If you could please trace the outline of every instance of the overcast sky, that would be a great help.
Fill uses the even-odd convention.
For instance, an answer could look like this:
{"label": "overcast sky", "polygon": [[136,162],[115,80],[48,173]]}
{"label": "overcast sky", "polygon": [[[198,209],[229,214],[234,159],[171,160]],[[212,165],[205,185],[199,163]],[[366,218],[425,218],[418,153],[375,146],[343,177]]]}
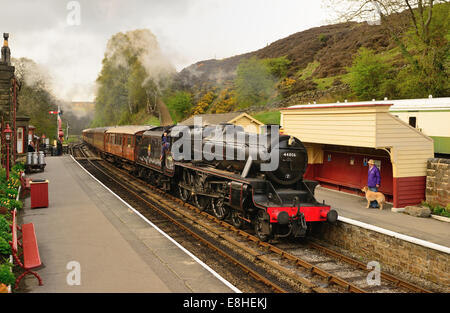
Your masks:
{"label": "overcast sky", "polygon": [[[108,39],[115,33],[141,28],[148,28],[155,34],[163,51],[169,58],[178,70],[198,61],[213,58],[219,59],[259,49],[277,40],[299,31],[326,24],[327,12],[322,6],[321,0],[90,0],[69,1],[63,0],[42,0],[38,1],[16,0],[12,1],[0,0],[2,11],[0,22],[0,32],[10,32],[9,43],[13,58],[26,57],[32,59],[44,67],[49,73],[52,79],[52,88],[55,95],[65,100],[93,100],[95,92],[94,83],[101,68],[101,63]],[[69,25],[77,22],[76,7],[79,3],[79,25]]]}

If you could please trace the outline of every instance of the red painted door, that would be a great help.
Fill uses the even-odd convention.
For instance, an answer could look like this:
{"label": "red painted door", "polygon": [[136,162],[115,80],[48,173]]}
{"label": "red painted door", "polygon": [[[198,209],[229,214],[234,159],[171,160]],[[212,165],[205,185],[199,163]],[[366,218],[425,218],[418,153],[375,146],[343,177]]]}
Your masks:
{"label": "red painted door", "polygon": [[316,179],[337,185],[341,185],[347,187],[359,189],[368,184],[367,183],[368,167],[367,162],[370,158],[374,160],[380,169],[381,179],[380,191],[386,194],[393,195],[392,165],[388,157],[373,156],[340,152],[334,152],[324,150],[323,164],[316,169]]}

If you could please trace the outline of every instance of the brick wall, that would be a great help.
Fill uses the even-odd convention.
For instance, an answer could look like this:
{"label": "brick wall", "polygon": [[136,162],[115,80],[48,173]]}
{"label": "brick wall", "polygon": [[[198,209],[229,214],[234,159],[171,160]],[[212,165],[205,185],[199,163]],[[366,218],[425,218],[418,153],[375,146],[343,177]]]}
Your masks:
{"label": "brick wall", "polygon": [[323,243],[331,245],[331,247],[362,262],[367,263],[371,261],[375,261],[379,262],[381,266],[381,270],[433,291],[446,292],[450,292],[450,255],[443,252],[428,248],[373,231],[339,221],[335,224],[323,223],[314,228],[312,232],[312,237]]}
{"label": "brick wall", "polygon": [[439,204],[445,207],[446,205],[450,203],[450,159],[433,158],[428,160],[427,165],[426,192],[426,201],[430,203]]}

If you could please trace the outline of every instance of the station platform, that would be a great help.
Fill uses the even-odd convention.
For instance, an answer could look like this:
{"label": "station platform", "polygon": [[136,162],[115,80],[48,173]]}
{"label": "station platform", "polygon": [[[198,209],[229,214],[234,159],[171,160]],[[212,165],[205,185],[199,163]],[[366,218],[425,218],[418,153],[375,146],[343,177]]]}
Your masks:
{"label": "station platform", "polygon": [[[66,293],[97,292],[182,293],[220,293],[237,292],[238,290],[205,265],[199,262],[154,228],[83,170],[71,157],[66,155],[59,157],[47,157],[45,172],[31,175],[32,178],[40,178],[49,180],[49,208],[30,209],[30,197],[26,198],[23,211],[19,212],[19,223],[34,223],[41,258],[43,265],[35,271],[43,278],[44,286],[39,286],[34,276],[28,275],[22,281],[17,292],[61,292]],[[80,265],[80,285],[72,285],[76,280],[74,263]]]}
{"label": "station platform", "polygon": [[412,237],[439,245],[446,247],[450,247],[450,223],[445,222],[430,218],[423,218],[411,216],[403,213],[398,213],[391,211],[392,204],[386,203],[382,211],[374,208],[366,209],[367,203],[365,197],[363,197],[318,186],[315,191],[315,198],[320,202],[324,201],[337,211],[340,217],[343,217],[382,228],[386,230]]}

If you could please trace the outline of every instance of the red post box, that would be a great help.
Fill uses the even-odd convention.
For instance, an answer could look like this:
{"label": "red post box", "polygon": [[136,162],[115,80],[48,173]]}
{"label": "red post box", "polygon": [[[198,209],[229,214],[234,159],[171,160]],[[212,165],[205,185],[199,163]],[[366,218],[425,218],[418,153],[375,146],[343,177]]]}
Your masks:
{"label": "red post box", "polygon": [[35,208],[48,207],[49,203],[48,198],[48,180],[44,180],[39,179],[35,180],[30,181],[30,191],[31,205],[31,209]]}

